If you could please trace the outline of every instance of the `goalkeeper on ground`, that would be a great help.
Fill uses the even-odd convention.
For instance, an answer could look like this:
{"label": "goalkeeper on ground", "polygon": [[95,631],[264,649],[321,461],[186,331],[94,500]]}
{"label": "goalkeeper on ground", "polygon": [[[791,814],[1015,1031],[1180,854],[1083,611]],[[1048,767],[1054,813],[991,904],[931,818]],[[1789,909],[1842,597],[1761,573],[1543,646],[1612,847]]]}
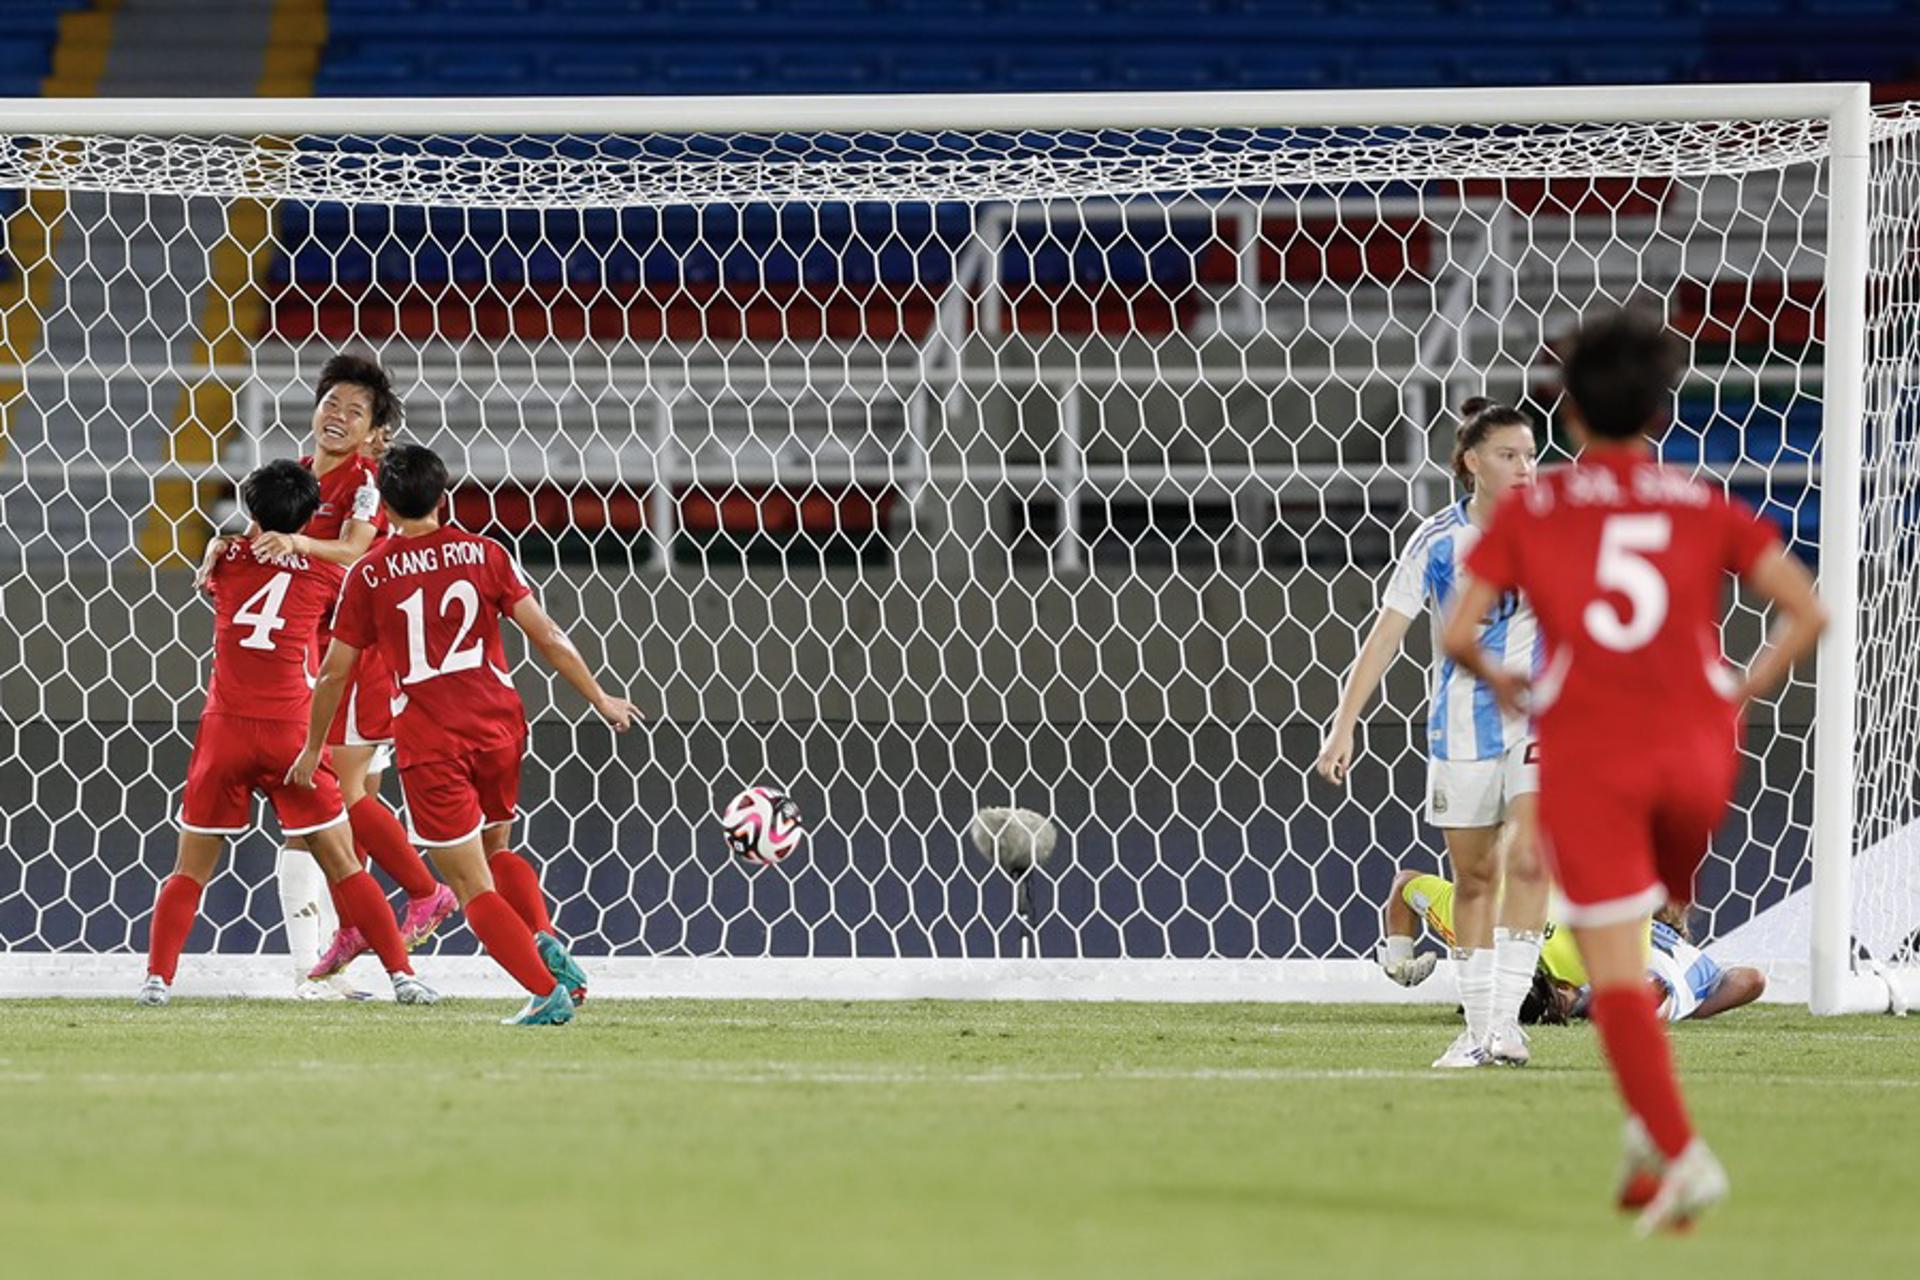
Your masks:
{"label": "goalkeeper on ground", "polygon": [[[1684,913],[1670,907],[1651,922],[1648,943],[1648,978],[1668,1022],[1703,1019],[1749,1004],[1764,992],[1767,980],[1759,970],[1748,966],[1724,967],[1694,945],[1686,935]],[[1445,945],[1452,946],[1453,885],[1442,877],[1403,869],[1397,874],[1384,913],[1385,931],[1379,959],[1388,976],[1405,986],[1416,986],[1431,975],[1438,958],[1432,953],[1414,955],[1413,947],[1422,921]],[[1548,921],[1533,986],[1522,1006],[1521,1022],[1559,1024],[1584,1015],[1589,981],[1570,930]]]}

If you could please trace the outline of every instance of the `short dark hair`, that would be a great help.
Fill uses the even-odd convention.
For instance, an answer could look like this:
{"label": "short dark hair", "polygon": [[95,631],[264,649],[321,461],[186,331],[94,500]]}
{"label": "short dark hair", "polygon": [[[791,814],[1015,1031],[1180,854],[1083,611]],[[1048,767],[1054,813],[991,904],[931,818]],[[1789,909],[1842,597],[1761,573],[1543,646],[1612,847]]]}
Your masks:
{"label": "short dark hair", "polygon": [[1518,1016],[1520,1022],[1526,1025],[1565,1025],[1568,1020],[1567,1010],[1559,998],[1558,985],[1543,964],[1537,968],[1529,991],[1524,999]]}
{"label": "short dark hair", "polygon": [[1657,317],[1641,309],[1622,309],[1583,321],[1563,362],[1564,386],[1590,432],[1603,439],[1628,440],[1653,428],[1664,409],[1668,408],[1684,359],[1681,344]]}
{"label": "short dark hair", "polygon": [[319,481],[312,471],[295,461],[282,459],[262,465],[250,473],[240,485],[240,498],[247,512],[267,532],[296,533],[308,523],[321,502]]}
{"label": "short dark hair", "polygon": [[437,454],[427,446],[416,444],[398,444],[389,449],[379,463],[377,482],[382,501],[394,514],[406,519],[421,519],[435,512],[451,484],[446,466]]}
{"label": "short dark hair", "polygon": [[1526,427],[1531,433],[1533,422],[1518,409],[1495,402],[1485,397],[1471,397],[1460,406],[1451,465],[1457,480],[1470,488],[1473,483],[1472,473],[1466,464],[1466,454],[1483,442],[1492,431],[1505,427]]}
{"label": "short dark hair", "polygon": [[389,375],[375,359],[343,352],[330,358],[324,367],[316,391],[316,403],[324,399],[333,388],[342,384],[359,387],[367,392],[372,400],[371,425],[378,430],[397,425],[401,412],[400,403],[393,389]]}

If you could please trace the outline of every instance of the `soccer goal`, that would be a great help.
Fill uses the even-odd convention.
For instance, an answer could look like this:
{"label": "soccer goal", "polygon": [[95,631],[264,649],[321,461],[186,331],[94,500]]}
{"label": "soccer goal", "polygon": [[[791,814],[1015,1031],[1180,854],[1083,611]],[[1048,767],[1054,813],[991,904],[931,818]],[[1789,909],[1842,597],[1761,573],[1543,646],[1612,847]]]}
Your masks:
{"label": "soccer goal", "polygon": [[[210,619],[189,572],[252,464],[306,452],[314,376],[336,349],[377,354],[405,394],[405,435],[440,449],[459,478],[454,521],[509,543],[550,609],[653,720],[617,742],[547,676],[519,668],[534,731],[517,846],[544,864],[560,922],[606,994],[1007,995],[1201,999],[1406,999],[1370,962],[1395,868],[1438,864],[1421,809],[1423,651],[1392,673],[1343,791],[1306,776],[1396,545],[1454,494],[1445,462],[1458,403],[1485,392],[1533,414],[1549,454],[1562,449],[1554,348],[1583,309],[1632,301],[1662,308],[1693,354],[1662,451],[1759,505],[1817,570],[1835,619],[1814,668],[1755,714],[1739,805],[1699,883],[1697,933],[1819,1011],[1901,1008],[1920,987],[1920,106],[1871,107],[1864,85],[1299,93],[626,100],[19,101],[0,104],[0,187],[12,193],[0,290],[0,991],[130,994],[202,693]],[[290,992],[269,833],[242,839],[208,894],[181,991]],[[786,789],[808,828],[799,853],[756,871],[731,858],[713,812],[739,789]],[[1052,856],[996,860],[975,815],[1015,807],[1042,815]],[[461,928],[422,967],[448,989],[490,990]],[[1728,640],[1736,659],[1757,644],[1761,619],[1735,603]]]}

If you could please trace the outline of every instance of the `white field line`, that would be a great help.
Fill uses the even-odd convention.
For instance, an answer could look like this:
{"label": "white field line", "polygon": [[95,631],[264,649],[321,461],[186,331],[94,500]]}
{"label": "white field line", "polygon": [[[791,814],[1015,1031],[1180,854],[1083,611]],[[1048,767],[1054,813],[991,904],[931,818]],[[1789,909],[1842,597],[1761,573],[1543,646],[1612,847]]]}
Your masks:
{"label": "white field line", "polygon": [[[889,1063],[816,1063],[771,1061],[753,1064],[709,1063],[694,1061],[635,1061],[616,1071],[546,1066],[525,1070],[490,1068],[469,1071],[421,1070],[400,1062],[387,1068],[309,1061],[264,1064],[258,1071],[57,1072],[0,1069],[0,1088],[58,1083],[115,1088],[172,1090],[180,1087],[247,1084],[262,1079],[284,1080],[289,1074],[336,1080],[404,1073],[408,1081],[452,1084],[561,1078],[569,1082],[614,1084],[635,1080],[725,1085],[1033,1086],[1142,1083],[1251,1084],[1344,1082],[1443,1083],[1451,1085],[1477,1078],[1604,1079],[1607,1074],[1596,1067],[1530,1072],[1441,1072],[1415,1069],[1206,1067],[1061,1070],[905,1068]],[[1888,1077],[1777,1075],[1748,1080],[1750,1086],[1920,1089],[1920,1075]]]}

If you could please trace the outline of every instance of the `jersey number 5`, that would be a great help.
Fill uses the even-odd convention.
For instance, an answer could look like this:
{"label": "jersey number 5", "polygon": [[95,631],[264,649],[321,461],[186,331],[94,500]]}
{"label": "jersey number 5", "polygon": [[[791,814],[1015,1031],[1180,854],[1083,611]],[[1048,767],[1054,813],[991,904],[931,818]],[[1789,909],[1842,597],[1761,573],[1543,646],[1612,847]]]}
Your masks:
{"label": "jersey number 5", "polygon": [[1669,610],[1668,582],[1647,556],[1667,549],[1671,538],[1671,520],[1667,514],[1611,515],[1602,525],[1595,581],[1598,588],[1625,596],[1629,608],[1624,616],[1612,602],[1598,598],[1588,603],[1583,620],[1590,636],[1603,647],[1618,652],[1631,652],[1644,646],[1657,634]]}
{"label": "jersey number 5", "polygon": [[483,660],[483,644],[479,638],[462,648],[478,617],[479,599],[475,586],[470,581],[456,580],[447,587],[440,599],[438,613],[445,619],[451,606],[458,605],[463,612],[459,626],[444,658],[437,666],[429,660],[426,650],[425,588],[418,589],[397,606],[406,614],[409,667],[400,683],[411,685],[442,675],[479,668]]}

